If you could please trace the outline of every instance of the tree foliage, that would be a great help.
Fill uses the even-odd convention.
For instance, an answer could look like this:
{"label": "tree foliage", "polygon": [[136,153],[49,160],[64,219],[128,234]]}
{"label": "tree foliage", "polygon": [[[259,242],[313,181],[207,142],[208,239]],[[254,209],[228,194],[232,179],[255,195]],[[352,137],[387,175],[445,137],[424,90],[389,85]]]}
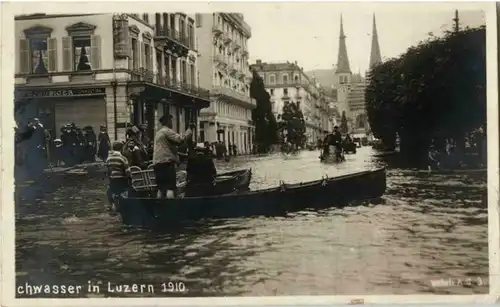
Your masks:
{"label": "tree foliage", "polygon": [[348,124],[346,114],[344,110],[342,113],[340,126],[339,128],[340,132],[344,134],[348,133]]}
{"label": "tree foliage", "polygon": [[485,26],[456,32],[448,32],[441,38],[432,37],[416,46],[409,48],[406,53],[376,66],[371,70],[365,94],[366,105],[370,127],[376,137],[381,139],[385,146],[394,148],[397,134],[400,138],[400,151],[409,156],[420,157],[432,138],[453,137],[458,143],[462,140],[465,133],[483,124],[486,119],[486,72],[485,67],[486,49]]}
{"label": "tree foliage", "polygon": [[272,106],[270,100],[270,96],[265,89],[265,86],[263,81],[259,74],[253,71],[252,76],[252,80],[250,84],[250,97],[256,99],[256,108],[252,112],[252,120],[255,126],[255,142],[259,153],[264,153],[268,151],[271,145],[276,143],[278,127],[276,119],[272,111]]}
{"label": "tree foliage", "polygon": [[281,118],[279,126],[282,133],[286,135],[286,141],[298,146],[304,146],[306,139],[305,135],[306,131],[305,120],[302,112],[299,106],[292,102],[291,103],[287,103],[283,106]]}

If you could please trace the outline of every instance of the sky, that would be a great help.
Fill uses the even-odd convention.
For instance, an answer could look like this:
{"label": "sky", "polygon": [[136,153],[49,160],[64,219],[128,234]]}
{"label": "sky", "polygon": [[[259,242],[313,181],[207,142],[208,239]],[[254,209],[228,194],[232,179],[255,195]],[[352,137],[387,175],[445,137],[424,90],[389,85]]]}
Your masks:
{"label": "sky", "polygon": [[375,13],[380,48],[383,59],[401,55],[410,47],[429,37],[429,32],[442,37],[443,31],[452,29],[455,9],[459,10],[460,27],[485,25],[485,13],[473,3],[412,3],[408,4],[383,2],[375,3],[316,3],[299,3],[256,3],[253,9],[243,12],[245,20],[252,28],[252,36],[248,43],[251,65],[259,58],[264,62],[296,62],[307,71],[314,69],[330,69],[337,62],[340,15],[342,14],[344,30],[351,69],[353,73],[361,72],[363,74],[368,68],[371,47],[372,17]]}

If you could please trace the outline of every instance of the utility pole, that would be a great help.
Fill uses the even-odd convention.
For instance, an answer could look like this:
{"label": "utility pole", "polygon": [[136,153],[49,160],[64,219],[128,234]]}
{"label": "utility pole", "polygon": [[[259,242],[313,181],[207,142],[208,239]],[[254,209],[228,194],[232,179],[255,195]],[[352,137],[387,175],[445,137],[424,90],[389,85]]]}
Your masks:
{"label": "utility pole", "polygon": [[458,10],[455,10],[455,18],[453,19],[454,23],[454,32],[458,32],[459,30],[459,17]]}

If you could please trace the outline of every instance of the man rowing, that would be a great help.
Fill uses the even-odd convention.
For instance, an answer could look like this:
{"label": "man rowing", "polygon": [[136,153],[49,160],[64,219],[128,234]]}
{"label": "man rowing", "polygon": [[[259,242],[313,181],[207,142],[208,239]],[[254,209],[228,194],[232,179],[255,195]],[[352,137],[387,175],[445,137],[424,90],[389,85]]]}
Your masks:
{"label": "man rowing", "polygon": [[178,154],[178,146],[184,142],[191,139],[193,134],[192,128],[194,128],[196,124],[191,123],[183,135],[176,133],[172,128],[172,115],[166,115],[161,117],[159,121],[162,127],[157,132],[154,139],[153,166],[156,178],[156,181],[158,188],[157,198],[175,198],[176,182],[176,169],[180,162]]}

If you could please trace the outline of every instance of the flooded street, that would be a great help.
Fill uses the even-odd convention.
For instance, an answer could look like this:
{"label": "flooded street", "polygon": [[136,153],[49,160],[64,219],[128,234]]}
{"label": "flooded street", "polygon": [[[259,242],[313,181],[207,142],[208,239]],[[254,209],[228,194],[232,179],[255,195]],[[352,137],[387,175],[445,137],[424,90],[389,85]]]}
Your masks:
{"label": "flooded street", "polygon": [[[488,246],[486,184],[486,174],[464,175],[410,175],[400,170],[388,168],[387,173],[387,191],[380,202],[355,202],[343,209],[335,208],[319,211],[304,211],[277,218],[260,217],[196,222],[172,233],[161,233],[125,227],[105,209],[107,180],[102,176],[74,176],[54,180],[44,196],[36,191],[18,190],[16,197],[16,260],[17,284],[84,285],[101,283],[101,293],[83,293],[79,296],[230,296],[368,294],[471,294],[488,293]],[[218,170],[253,167],[252,189],[274,186],[282,179],[288,183],[315,180],[326,174],[330,177],[378,167],[384,164],[373,156],[371,148],[364,147],[355,155],[348,155],[346,163],[325,165],[318,161],[319,152],[302,152],[299,157],[284,158],[280,154],[266,157],[239,158],[234,162],[219,166]],[[155,293],[117,293],[114,284],[155,284]],[[433,287],[430,282],[439,278],[473,279],[472,285]],[[162,292],[162,283],[170,283],[177,289],[185,285],[185,292]],[[108,292],[108,281],[114,291]]]}

